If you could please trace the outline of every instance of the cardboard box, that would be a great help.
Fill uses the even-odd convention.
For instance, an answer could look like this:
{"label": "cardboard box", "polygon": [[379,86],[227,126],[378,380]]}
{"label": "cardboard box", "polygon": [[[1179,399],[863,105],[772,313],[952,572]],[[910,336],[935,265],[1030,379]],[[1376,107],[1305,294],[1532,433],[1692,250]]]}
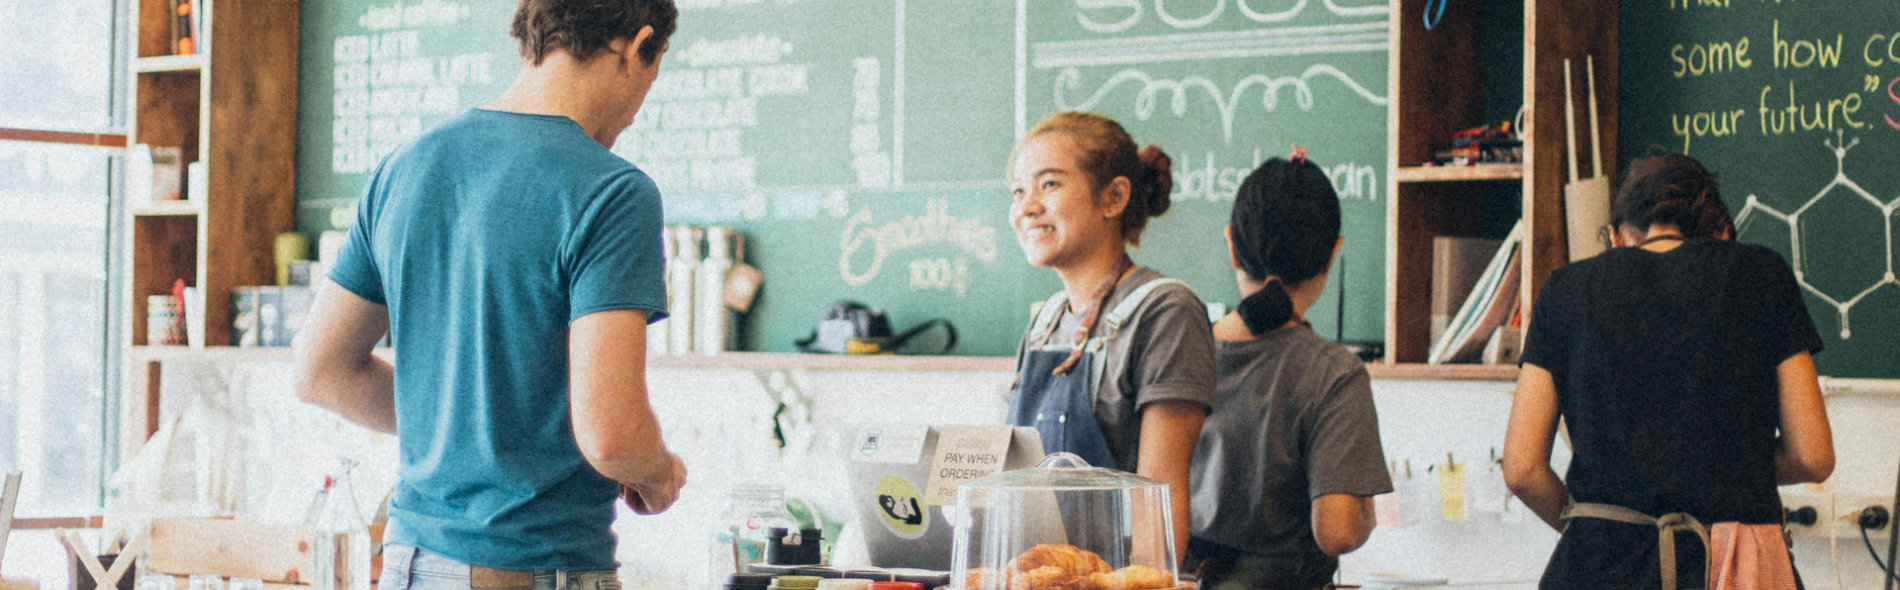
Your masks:
{"label": "cardboard box", "polygon": [[[309,584],[309,573],[314,564],[311,544],[315,532],[308,526],[269,526],[247,521],[223,519],[179,518],[153,520],[148,566],[152,572],[182,576],[197,574],[213,574],[225,577],[259,578],[266,582],[266,590],[273,590],[273,584]],[[371,578],[379,577],[381,568],[381,546],[384,524],[379,523],[369,526],[372,550]],[[179,588],[187,587],[181,580]]]}
{"label": "cardboard box", "polygon": [[1439,340],[1451,317],[1456,314],[1473,287],[1483,274],[1484,270],[1501,245],[1501,240],[1444,236],[1438,236],[1433,239],[1433,259],[1431,271],[1431,316],[1430,340],[1435,343]]}
{"label": "cardboard box", "polygon": [[157,519],[152,522],[148,565],[153,572],[178,575],[214,574],[226,577],[259,578],[268,583],[309,583],[308,572],[313,565],[311,528],[307,526],[269,526],[237,520],[182,518],[178,519]]}

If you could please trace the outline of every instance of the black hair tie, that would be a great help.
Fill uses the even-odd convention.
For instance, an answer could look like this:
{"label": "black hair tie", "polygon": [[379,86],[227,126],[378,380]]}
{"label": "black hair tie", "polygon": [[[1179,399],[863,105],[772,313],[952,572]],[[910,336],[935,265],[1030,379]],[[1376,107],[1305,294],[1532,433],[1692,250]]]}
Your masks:
{"label": "black hair tie", "polygon": [[1263,287],[1242,300],[1235,310],[1253,335],[1261,335],[1274,330],[1290,321],[1294,315],[1293,303],[1283,283],[1277,278],[1270,278]]}

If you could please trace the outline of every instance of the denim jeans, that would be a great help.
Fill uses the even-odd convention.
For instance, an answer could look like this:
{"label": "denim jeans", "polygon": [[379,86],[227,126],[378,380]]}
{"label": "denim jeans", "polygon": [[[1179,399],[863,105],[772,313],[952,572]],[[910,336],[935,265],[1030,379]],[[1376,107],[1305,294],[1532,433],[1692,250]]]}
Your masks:
{"label": "denim jeans", "polygon": [[[471,590],[470,565],[411,546],[392,544],[385,546],[383,552],[383,567],[379,584],[380,590]],[[583,571],[534,570],[532,574],[532,585],[514,589],[489,588],[484,590],[621,590],[621,585],[614,570]]]}

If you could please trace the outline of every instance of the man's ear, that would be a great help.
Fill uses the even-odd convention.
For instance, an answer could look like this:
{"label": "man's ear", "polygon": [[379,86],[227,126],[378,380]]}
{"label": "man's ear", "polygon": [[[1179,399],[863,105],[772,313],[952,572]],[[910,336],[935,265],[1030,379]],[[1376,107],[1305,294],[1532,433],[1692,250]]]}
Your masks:
{"label": "man's ear", "polygon": [[[644,69],[652,65],[640,55],[639,51],[654,34],[654,29],[650,26],[643,26],[630,40],[616,39],[615,41],[624,44],[617,47],[609,46],[622,62],[622,66],[630,70]],[[656,53],[655,57],[656,61],[658,57]]]}

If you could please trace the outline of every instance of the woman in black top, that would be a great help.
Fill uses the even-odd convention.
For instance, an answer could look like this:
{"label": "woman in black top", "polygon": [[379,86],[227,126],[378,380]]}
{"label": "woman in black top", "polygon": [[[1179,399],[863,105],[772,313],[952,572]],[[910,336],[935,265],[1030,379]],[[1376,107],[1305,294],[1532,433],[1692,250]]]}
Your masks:
{"label": "woman in black top", "polygon": [[[1695,535],[1677,535],[1675,556],[1662,556],[1658,528],[1595,517],[1565,519],[1566,510],[1585,503],[1619,507],[1653,517],[1681,513],[1701,522],[1780,523],[1782,507],[1775,486],[1826,480],[1834,465],[1831,436],[1811,355],[1822,347],[1789,265],[1771,249],[1728,241],[1733,229],[1712,174],[1688,156],[1671,154],[1635,161],[1612,206],[1613,250],[1553,271],[1534,306],[1507,435],[1504,469],[1510,489],[1563,536],[1548,564],[1541,589],[1655,588],[1665,584],[1663,558],[1675,557],[1678,586],[1704,586],[1706,550]],[[1559,417],[1566,419],[1574,455],[1567,478],[1561,480],[1548,464]]]}

